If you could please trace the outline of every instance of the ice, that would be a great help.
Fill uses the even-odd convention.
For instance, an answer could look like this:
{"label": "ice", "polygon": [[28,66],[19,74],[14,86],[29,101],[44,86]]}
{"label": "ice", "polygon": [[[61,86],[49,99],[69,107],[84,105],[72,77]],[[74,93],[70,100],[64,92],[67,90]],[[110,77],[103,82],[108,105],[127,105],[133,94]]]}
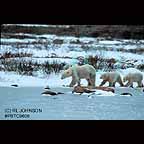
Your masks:
{"label": "ice", "polygon": [[[3,120],[58,120],[143,120],[144,118],[144,107],[143,103],[144,99],[143,95],[128,96],[124,96],[116,95],[115,96],[109,95],[105,96],[99,95],[90,95],[92,96],[84,95],[80,95],[72,94],[70,88],[52,88],[53,91],[62,92],[66,93],[62,95],[52,96],[44,96],[40,94],[44,91],[43,87],[21,87],[17,88],[9,87],[0,87],[1,94],[0,95],[0,106],[1,104],[0,119]],[[33,108],[38,109],[42,109],[42,113],[29,113],[31,117],[27,118],[16,118],[5,117],[5,111],[7,108],[11,108],[9,109],[15,108],[19,110],[22,109],[29,109]],[[15,114],[16,113],[11,113],[11,114]],[[22,113],[25,114],[27,113]]]}

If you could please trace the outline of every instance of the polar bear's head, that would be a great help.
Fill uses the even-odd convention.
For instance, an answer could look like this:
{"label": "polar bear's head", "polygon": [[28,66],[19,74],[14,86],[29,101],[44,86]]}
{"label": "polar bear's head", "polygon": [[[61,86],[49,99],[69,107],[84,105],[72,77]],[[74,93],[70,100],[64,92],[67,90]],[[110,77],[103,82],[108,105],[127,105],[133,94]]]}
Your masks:
{"label": "polar bear's head", "polygon": [[64,70],[64,72],[62,74],[61,79],[64,79],[68,77],[72,76],[72,68],[71,67],[66,70]]}
{"label": "polar bear's head", "polygon": [[109,74],[105,73],[101,75],[100,78],[100,79],[107,80],[108,79],[108,75]]}

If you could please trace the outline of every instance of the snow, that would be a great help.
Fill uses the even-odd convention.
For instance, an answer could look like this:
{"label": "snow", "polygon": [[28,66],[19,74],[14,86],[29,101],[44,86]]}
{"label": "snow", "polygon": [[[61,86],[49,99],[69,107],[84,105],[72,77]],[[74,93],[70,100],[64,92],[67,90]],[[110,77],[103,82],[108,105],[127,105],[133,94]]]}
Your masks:
{"label": "snow", "polygon": [[140,44],[140,45],[135,44],[137,45],[126,45],[122,48],[129,50],[127,49],[131,49],[142,48],[144,49],[144,45]]}
{"label": "snow", "polygon": [[[1,70],[0,75],[0,86],[9,86],[13,84],[18,84],[20,86],[28,86],[32,87],[39,86],[44,86],[49,85],[51,87],[62,87],[64,85],[69,85],[70,81],[71,83],[72,78],[70,77],[63,80],[61,80],[61,75],[62,71],[58,74],[52,73],[49,75],[43,75],[43,73],[41,72],[37,73],[37,77],[31,76],[19,75],[13,72],[2,72]],[[101,71],[97,72],[96,73],[96,83],[97,87],[103,81],[100,78],[101,74],[105,73]],[[121,75],[122,77],[130,71],[133,72],[138,70],[131,68],[130,68],[126,70],[119,70],[120,73],[121,71]],[[82,79],[81,82],[81,84],[86,86],[87,85],[87,81],[84,79]],[[116,87],[119,87],[119,85],[120,84],[116,83]],[[104,85],[107,86],[108,86],[108,82]],[[142,72],[143,74],[144,76],[144,72]],[[136,84],[133,85],[136,86]]]}
{"label": "snow", "polygon": [[34,50],[32,51],[33,57],[45,57],[49,55],[49,51],[47,50]]}
{"label": "snow", "polygon": [[[37,58],[38,63],[42,63],[48,60],[52,63],[53,59],[43,59],[46,57],[51,57],[54,52],[58,57],[72,57],[75,59],[80,56],[87,57],[91,55],[93,56],[97,55],[104,58],[114,58],[118,60],[118,64],[124,60],[124,62],[127,60],[133,59],[134,60],[138,60],[135,64],[135,66],[139,64],[143,64],[144,59],[142,53],[137,54],[133,53],[126,53],[118,51],[117,50],[116,52],[117,48],[121,48],[125,49],[123,50],[144,48],[144,41],[142,40],[138,41],[139,43],[138,42],[137,44],[135,40],[128,40],[118,39],[108,40],[96,38],[82,37],[79,38],[71,36],[59,36],[46,34],[44,35],[34,35],[19,33],[16,34],[19,35],[24,35],[37,37],[34,39],[6,39],[2,38],[1,41],[4,42],[0,49],[0,53],[2,54],[6,52],[17,53],[22,53],[20,52],[28,53],[32,54],[32,60],[35,61],[37,60],[34,58]],[[71,59],[67,59],[59,58],[61,59],[56,59],[56,61],[61,62],[72,63],[76,63],[76,60]],[[18,47],[13,45],[4,45],[4,43],[10,43],[10,42],[14,43],[14,44],[17,42],[21,43],[26,44],[21,46],[19,45]],[[47,44],[31,44],[31,42],[38,42],[39,37],[43,37],[47,39],[39,39],[42,41]],[[61,45],[57,44],[53,44],[53,41],[57,39],[65,41]],[[75,42],[78,40],[83,43],[83,44],[73,44],[70,42]],[[93,42],[92,44],[88,44],[89,42]],[[85,48],[82,48],[84,43]],[[25,59],[30,60],[30,57]]]}
{"label": "snow", "polygon": [[144,58],[143,60],[135,62],[135,64],[136,66],[142,64],[144,64]]}
{"label": "snow", "polygon": [[[13,72],[2,72],[1,70],[0,75],[0,86],[11,86],[13,84],[17,84],[21,87],[29,86],[31,87],[40,86],[38,87],[43,86],[49,85],[51,87],[62,87],[62,86],[70,83],[72,78],[71,77],[63,80],[61,80],[61,74],[57,74],[53,73],[47,76],[40,75],[42,74],[40,73],[38,77],[29,76],[19,75]],[[83,79],[82,82],[82,84],[87,84],[86,80]]]}
{"label": "snow", "polygon": [[[30,76],[18,75],[16,73],[12,72],[0,72],[0,86],[10,86],[12,84],[17,84],[21,86],[30,86],[34,87],[35,86],[44,86],[49,85],[51,87],[62,87],[64,85],[68,85],[71,81],[72,78],[67,78],[63,80],[61,80],[61,73],[59,74],[55,74],[53,73],[47,76],[43,76],[43,78],[38,78],[41,77],[42,77],[41,74],[37,77]],[[87,85],[87,81],[84,79],[83,78],[81,82],[82,84],[83,85]],[[100,84],[100,80],[97,80],[97,84]],[[98,76],[99,78],[100,73],[96,75]]]}
{"label": "snow", "polygon": [[47,25],[41,25],[37,24],[39,25],[33,24],[4,24],[8,26],[14,26],[12,25],[17,26],[25,26],[23,27],[28,26],[29,27],[33,26],[38,27],[36,26],[40,27],[39,26],[47,27]]}
{"label": "snow", "polygon": [[117,60],[122,61],[124,58],[124,60],[128,60],[132,59],[134,60],[138,60],[141,62],[137,62],[137,64],[140,63],[142,64],[144,60],[144,58],[142,54],[127,53],[115,51],[112,51],[96,50],[82,51],[82,49],[76,47],[74,48],[70,48],[64,45],[60,48],[52,49],[53,48],[45,49],[39,49],[34,47],[24,48],[19,48],[19,49],[9,46],[8,47],[4,45],[5,46],[1,46],[0,52],[1,54],[6,52],[17,53],[21,53],[21,52],[33,54],[33,57],[47,57],[47,56],[51,57],[52,53],[54,53],[59,57],[67,57],[65,56],[76,58],[80,56],[86,57],[92,55],[92,56],[99,55],[100,57],[107,58],[115,58]]}
{"label": "snow", "polygon": [[[91,98],[95,96],[116,96],[116,94],[114,93],[101,90],[96,90],[96,92],[91,93],[93,94],[85,93],[81,94],[84,95],[91,97],[89,98]],[[78,95],[80,94],[76,94],[74,95]],[[70,91],[70,93],[71,93],[71,92]]]}
{"label": "snow", "polygon": [[19,75],[13,72],[0,72],[0,86],[3,87],[11,86],[13,84],[17,84],[21,87],[22,86],[31,86],[29,87],[44,86],[46,84],[46,80],[48,79],[43,79],[35,77],[29,76],[27,76]]}
{"label": "snow", "polygon": [[132,72],[133,73],[137,72],[141,72],[141,71],[135,68],[126,68],[128,69],[124,69],[123,72],[127,74],[127,73]]}
{"label": "snow", "polygon": [[[64,62],[69,64],[73,64],[77,63],[77,57],[81,56],[85,57],[98,55],[103,58],[114,58],[118,61],[118,65],[120,62],[124,62],[127,60],[131,60],[132,64],[134,60],[138,60],[135,64],[135,65],[142,64],[144,63],[144,58],[142,54],[126,53],[124,52],[114,51],[118,48],[130,49],[139,48],[143,46],[144,46],[144,40],[140,40],[138,45],[135,40],[126,40],[118,39],[108,40],[96,38],[82,37],[79,38],[71,36],[59,36],[46,34],[44,35],[33,35],[29,34],[17,33],[17,35],[21,35],[34,36],[37,38],[35,39],[6,39],[2,38],[1,41],[4,42],[11,42],[15,43],[17,42],[24,43],[22,42],[27,43],[37,41],[38,38],[43,37],[47,39],[45,40],[41,39],[45,42],[47,41],[52,43],[47,45],[47,49],[44,45],[39,44],[38,46],[30,44],[26,47],[24,44],[22,48],[17,48],[12,45],[1,45],[0,49],[0,53],[2,54],[6,52],[17,53],[22,53],[20,52],[28,53],[32,54],[32,57],[28,58],[29,57],[23,58],[15,58],[18,60],[24,60],[28,61],[31,60],[32,62],[45,63],[47,60],[50,64],[51,63],[55,61],[59,63],[63,63]],[[30,85],[35,86],[44,85],[45,81],[46,80],[38,78],[31,77],[8,74],[7,72],[4,76],[4,74],[5,73],[1,72],[1,78],[3,77],[5,80],[5,85],[7,85],[6,82],[16,82],[14,83],[20,82],[22,86],[23,85]],[[49,79],[49,80],[51,84],[56,83],[57,86],[61,86],[59,84],[59,82],[62,84],[68,83],[68,79],[65,81],[61,81],[59,77],[52,75],[51,76],[49,76],[53,79]],[[81,42],[87,44],[84,46],[88,46],[89,50],[87,50],[83,49],[81,44],[71,44],[71,42],[75,42],[78,40]],[[64,40],[64,43],[60,45],[54,45],[52,44],[53,40],[57,40],[55,39]],[[97,84],[100,84],[99,75],[102,73],[97,73]],[[55,53],[57,57],[62,57],[60,58],[47,58],[45,57],[50,57]],[[109,49],[113,47],[113,51],[108,51],[103,49],[107,48]],[[28,81],[26,80],[30,78],[34,83]],[[61,58],[64,57],[72,57],[72,59],[66,58]],[[88,44],[89,42],[93,42],[93,44]],[[2,81],[0,85],[3,85]],[[82,81],[84,84],[86,83]],[[13,79],[10,78],[12,77]]]}
{"label": "snow", "polygon": [[25,57],[27,58],[23,58],[19,59],[18,57],[19,60],[32,61],[33,63],[38,62],[36,63],[42,64],[46,62],[52,63],[56,63],[55,62],[59,64],[64,63],[73,64],[71,63],[76,63],[79,61],[75,59],[63,58],[33,58]]}
{"label": "snow", "polygon": [[128,60],[132,59],[135,60],[144,60],[144,56],[139,54],[130,53],[126,52],[128,53],[113,51],[101,51],[103,57],[106,58],[115,58],[115,59],[120,61],[124,59],[125,61]]}
{"label": "snow", "polygon": [[41,24],[43,25],[37,24],[39,25],[35,24],[6,24],[4,25],[10,26],[15,25],[13,26],[18,26],[31,27],[51,27],[56,28],[54,27],[65,28],[69,28],[71,26],[67,25],[49,25]]}
{"label": "snow", "polygon": [[[36,77],[32,76],[28,76],[18,75],[16,73],[12,72],[0,72],[0,87],[6,88],[7,87],[11,87],[12,84],[16,84],[20,87],[34,87],[32,88],[39,87],[44,87],[48,86],[53,89],[54,88],[64,88],[63,85],[68,85],[71,81],[71,77],[63,80],[61,80],[61,74],[55,74],[53,73],[47,76],[42,75],[42,73],[38,73],[40,74]],[[95,90],[97,91],[89,96],[90,99],[96,96],[118,96],[118,93],[120,94],[120,90],[119,92],[114,93],[110,92],[108,92],[100,90]],[[96,85],[99,85],[101,82],[100,75],[104,72],[100,71],[96,73]],[[82,79],[81,82],[81,84],[86,86],[87,85],[87,81],[84,79]],[[116,84],[116,87],[119,91],[119,84]],[[65,94],[70,94],[71,92],[71,90],[70,90]],[[129,70],[134,71],[134,69],[128,69],[127,71]],[[83,95],[89,95],[89,94],[84,93]],[[108,86],[108,84],[107,82],[105,86]],[[125,73],[122,73],[122,77],[123,75]],[[128,92],[128,90],[125,91]],[[125,96],[130,96],[128,95],[127,95]],[[69,89],[68,87],[67,89]],[[133,91],[132,89],[131,91]],[[122,94],[121,96],[123,96]]]}
{"label": "snow", "polygon": [[24,43],[22,42],[26,43],[33,42],[36,40],[34,39],[20,39],[12,38],[8,39],[4,38],[1,38],[1,42],[4,43],[17,43],[15,42]]}
{"label": "snow", "polygon": [[[71,79],[72,78],[66,78],[68,79],[61,80],[61,74],[57,74],[57,75],[53,73],[47,76],[40,75],[42,74],[40,73],[38,77],[29,76],[19,75],[13,72],[0,72],[0,86],[11,86],[13,84],[17,84],[21,87],[29,86],[31,87],[40,86],[38,87],[42,86],[45,87],[43,86],[49,85],[51,87],[62,87],[62,86],[70,83]],[[86,80],[82,80],[83,85],[85,83],[86,85]],[[44,78],[39,78],[42,77]]]}
{"label": "snow", "polygon": [[110,45],[114,44],[112,45],[117,44],[122,44],[122,42],[114,40],[115,41],[110,41],[106,40],[104,41],[99,41],[99,44],[105,44],[107,45],[112,44]]}
{"label": "snow", "polygon": [[[80,42],[85,44],[101,46],[106,47],[110,47],[114,46],[116,48],[123,48],[128,49],[140,47],[140,48],[142,47],[143,49],[144,45],[144,40],[140,40],[137,42],[134,40],[130,40],[118,39],[108,40],[102,39],[104,40],[99,40],[99,38],[83,37],[78,38],[73,36],[59,36],[52,34],[45,34],[39,35],[33,34],[21,33],[17,33],[13,35],[22,35],[35,37],[36,39],[41,38],[46,38],[48,40],[57,40],[55,39],[63,40],[65,44],[66,43],[70,44],[70,42],[75,42],[80,41]],[[16,40],[16,39],[6,39],[2,38],[1,41],[3,42],[7,42],[7,40],[10,40],[12,42],[16,42],[20,41],[18,42],[23,42],[23,40],[19,41],[18,38],[17,41]],[[89,42],[92,42],[92,44],[89,44]],[[76,45],[80,45],[79,43]]]}
{"label": "snow", "polygon": [[27,36],[34,37],[39,36],[35,34],[23,33],[19,32],[21,33],[10,33],[11,35],[18,36]]}
{"label": "snow", "polygon": [[[93,56],[98,55],[103,58],[114,58],[118,60],[118,64],[123,61],[124,62],[127,60],[131,60],[131,64],[135,60],[139,60],[134,65],[143,64],[144,60],[144,58],[142,54],[127,53],[116,51],[115,50],[120,47],[125,49],[129,49],[140,48],[144,45],[144,40],[140,40],[138,45],[135,40],[126,40],[118,39],[108,40],[96,38],[82,37],[79,38],[71,36],[59,36],[46,34],[44,35],[33,35],[29,34],[17,33],[17,35],[21,35],[34,36],[37,38],[35,39],[6,39],[2,38],[1,41],[4,42],[11,42],[15,43],[17,42],[24,43],[22,42],[27,43],[37,41],[37,39],[41,37],[45,37],[46,38],[45,42],[47,41],[52,42],[52,41],[57,39],[62,40],[64,40],[64,43],[60,45],[52,45],[52,43],[51,43],[46,46],[48,46],[47,48],[43,45],[40,44],[36,46],[36,45],[29,44],[28,47],[24,46],[21,48],[17,48],[12,45],[1,45],[0,49],[0,53],[2,54],[6,52],[17,53],[21,53],[21,52],[33,54],[31,58],[15,58],[18,60],[25,60],[27,61],[32,60],[33,62],[44,63],[47,61],[51,63],[55,61],[59,63],[63,63],[64,62],[70,64],[78,63],[76,58],[80,56],[87,57],[91,55]],[[81,42],[87,44],[84,46],[88,46],[91,50],[86,50],[81,47],[83,45],[79,44],[72,44],[69,42],[75,42],[78,40]],[[62,57],[60,58],[45,58],[47,57],[51,57],[54,53],[58,56],[56,57]],[[107,49],[113,48],[114,51],[108,51],[103,49],[107,48],[109,48]],[[61,58],[64,57],[71,57],[74,59],[65,58]],[[56,79],[60,79],[52,76],[56,82]],[[40,82],[35,82],[35,86],[36,85]],[[93,44],[88,44],[89,42],[93,42]],[[29,84],[27,83],[25,84],[23,83],[20,84],[24,85]],[[99,82],[101,81],[97,80],[98,84],[101,83]],[[23,77],[27,81],[25,76],[21,76]],[[18,82],[13,79],[12,81],[16,82]],[[28,85],[33,85],[33,83],[29,83],[30,84]],[[9,73],[7,76],[9,77]],[[99,74],[97,74],[98,76],[99,78]],[[55,82],[58,84],[60,83]]]}

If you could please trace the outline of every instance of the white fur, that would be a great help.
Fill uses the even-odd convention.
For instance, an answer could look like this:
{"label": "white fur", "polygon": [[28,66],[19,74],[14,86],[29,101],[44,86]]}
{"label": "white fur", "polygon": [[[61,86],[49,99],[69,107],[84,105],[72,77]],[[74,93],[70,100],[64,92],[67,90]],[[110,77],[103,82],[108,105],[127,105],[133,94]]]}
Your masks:
{"label": "white fur", "polygon": [[128,74],[124,76],[123,81],[124,79],[124,82],[128,81],[129,82],[125,85],[128,86],[133,86],[133,82],[137,82],[138,86],[138,87],[142,87],[143,86],[142,82],[143,78],[143,74],[140,72],[129,72]]}
{"label": "white fur", "polygon": [[80,84],[80,79],[86,79],[88,81],[88,85],[95,86],[95,82],[96,74],[95,68],[91,65],[85,64],[87,65],[78,66],[80,65],[74,65],[71,67],[70,67],[62,73],[62,75],[61,79],[66,79],[64,78],[71,77],[72,75],[72,80],[70,84],[70,86],[74,86],[77,82],[79,86]]}
{"label": "white fur", "polygon": [[117,82],[122,86],[123,86],[122,80],[120,74],[121,73],[115,72],[107,72],[103,74],[100,76],[100,80],[101,78],[103,80],[100,85],[101,86],[102,86],[107,82],[109,82],[109,86],[115,86],[116,81]]}

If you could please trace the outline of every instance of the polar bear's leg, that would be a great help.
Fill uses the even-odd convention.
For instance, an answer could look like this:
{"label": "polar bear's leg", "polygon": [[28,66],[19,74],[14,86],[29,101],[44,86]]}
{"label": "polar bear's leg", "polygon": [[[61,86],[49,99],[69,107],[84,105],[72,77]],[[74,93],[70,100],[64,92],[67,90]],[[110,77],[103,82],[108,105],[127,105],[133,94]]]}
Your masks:
{"label": "polar bear's leg", "polygon": [[113,83],[111,82],[109,82],[109,87],[112,87],[113,85]]}
{"label": "polar bear's leg", "polygon": [[133,88],[133,81],[131,79],[129,83],[131,84],[129,86]]}
{"label": "polar bear's leg", "polygon": [[86,79],[88,83],[88,86],[91,86],[92,82],[89,78]]}
{"label": "polar bear's leg", "polygon": [[69,87],[73,87],[76,83],[75,79],[72,79],[71,83],[70,83]]}
{"label": "polar bear's leg", "polygon": [[95,87],[95,79],[92,79],[92,86]]}
{"label": "polar bear's leg", "polygon": [[95,86],[95,80],[93,80],[87,79],[88,83],[88,88],[89,86],[94,88]]}
{"label": "polar bear's leg", "polygon": [[103,80],[99,86],[103,86],[107,81]]}
{"label": "polar bear's leg", "polygon": [[118,84],[119,82],[120,86],[124,86],[123,82],[122,81],[121,77],[119,77]]}
{"label": "polar bear's leg", "polygon": [[90,84],[90,86],[96,87],[95,86],[95,82],[96,76],[95,72],[93,75],[91,72],[89,80]]}
{"label": "polar bear's leg", "polygon": [[112,87],[115,87],[116,82],[113,82],[112,85]]}
{"label": "polar bear's leg", "polygon": [[142,81],[138,82],[136,83],[138,83],[138,87],[143,87]]}
{"label": "polar bear's leg", "polygon": [[128,82],[125,86],[129,87],[133,87],[133,82],[131,80],[129,81]]}
{"label": "polar bear's leg", "polygon": [[125,85],[125,87],[128,87],[129,86],[129,82],[128,81]]}
{"label": "polar bear's leg", "polygon": [[82,81],[79,79],[78,84],[78,86],[81,86],[80,82]]}
{"label": "polar bear's leg", "polygon": [[72,80],[69,86],[70,87],[72,87],[77,83]]}

